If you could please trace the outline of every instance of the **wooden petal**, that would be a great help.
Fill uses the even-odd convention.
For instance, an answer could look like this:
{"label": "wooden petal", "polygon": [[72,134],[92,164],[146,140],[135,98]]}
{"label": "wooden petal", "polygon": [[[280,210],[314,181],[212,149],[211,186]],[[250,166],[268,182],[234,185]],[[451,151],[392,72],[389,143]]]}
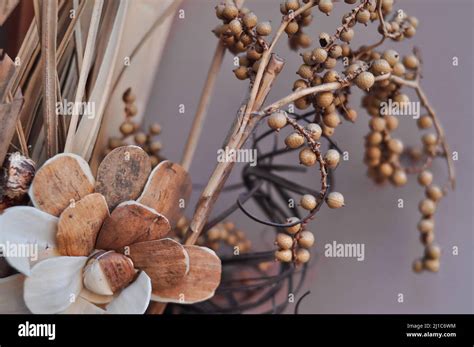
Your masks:
{"label": "wooden petal", "polygon": [[173,286],[182,281],[189,269],[189,261],[187,253],[182,245],[171,239],[168,238],[160,240],[143,242],[134,244],[130,246],[128,255],[132,260],[136,268],[145,271],[151,279],[153,288],[168,288]]}
{"label": "wooden petal", "polygon": [[17,274],[0,279],[0,314],[29,314],[30,312],[26,306],[23,299],[23,288],[25,276],[21,274]]}
{"label": "wooden petal", "polygon": [[192,189],[192,185],[190,177],[184,168],[177,164],[169,161],[163,161],[155,167],[150,176],[142,194],[137,201],[154,209],[168,218],[172,227],[174,227],[184,211],[187,205]]}
{"label": "wooden petal", "polygon": [[106,308],[106,314],[141,314],[145,313],[150,301],[152,285],[150,279],[145,272],[142,271],[134,282],[124,289]]}
{"label": "wooden petal", "polygon": [[46,212],[55,216],[59,216],[63,210],[71,204],[71,201],[78,201],[94,191],[94,179],[86,161],[77,155],[69,153],[64,153],[57,155],[46,161],[43,165],[37,172],[30,188],[29,194],[34,206]]}
{"label": "wooden petal", "polygon": [[48,257],[57,255],[55,238],[57,229],[58,218],[32,207],[26,206],[17,206],[6,209],[4,213],[0,216],[0,244],[7,246],[11,246],[13,250],[22,248],[30,251],[31,254],[15,254],[11,252],[7,252],[5,258],[10,265],[21,273],[28,275],[30,272],[30,267],[37,261]]}
{"label": "wooden petal", "polygon": [[106,156],[101,163],[98,169],[97,178],[95,187],[96,191],[104,195],[111,211],[119,204],[124,201],[137,199],[142,191],[144,187],[151,170],[151,165],[149,157],[145,151],[137,146],[125,146],[114,149]]}
{"label": "wooden petal", "polygon": [[61,312],[67,309],[73,302],[71,299],[77,298],[83,287],[82,280],[82,270],[86,263],[88,257],[54,257],[40,262],[33,267],[30,276],[26,278],[24,286],[24,295],[25,303],[32,313],[39,314],[52,314]]}
{"label": "wooden petal", "polygon": [[167,235],[171,229],[171,227],[166,217],[160,214],[151,208],[134,201],[127,201],[117,206],[110,216],[104,222],[97,239],[96,248],[106,250],[116,250],[118,251],[124,247],[135,243],[160,239]]}
{"label": "wooden petal", "polygon": [[189,256],[190,266],[189,273],[185,276],[184,280],[174,287],[163,289],[159,289],[153,288],[152,296],[152,300],[162,302],[170,302],[186,304],[191,304],[207,300],[214,296],[215,291],[219,284],[221,277],[221,262],[217,255],[211,250],[205,247],[193,246],[184,246]]}
{"label": "wooden petal", "polygon": [[59,219],[57,235],[56,236],[58,250],[61,255],[74,256],[89,256],[94,249],[97,236],[105,219],[109,216],[109,211],[104,197],[98,193],[94,193],[88,195],[74,204],[65,209],[61,214]]}

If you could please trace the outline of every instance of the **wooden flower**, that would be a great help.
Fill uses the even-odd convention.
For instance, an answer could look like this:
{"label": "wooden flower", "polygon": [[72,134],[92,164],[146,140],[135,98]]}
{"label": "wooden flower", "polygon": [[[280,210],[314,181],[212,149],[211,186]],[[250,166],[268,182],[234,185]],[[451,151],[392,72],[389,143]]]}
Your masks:
{"label": "wooden flower", "polygon": [[[0,242],[35,245],[38,251],[37,259],[6,256],[7,262],[21,273],[0,281],[0,293],[9,293],[11,306],[4,300],[0,299],[0,311],[20,311],[26,307],[33,313],[144,313],[150,300],[165,302],[194,303],[211,298],[220,281],[221,262],[213,251],[204,247],[182,245],[166,236],[181,217],[191,192],[191,181],[186,171],[179,165],[166,161],[162,162],[151,172],[149,158],[143,150],[135,146],[125,146],[114,150],[101,162],[95,181],[87,163],[81,158],[72,154],[60,154],[50,159],[38,170],[29,192],[34,207],[21,206],[9,208],[0,217]],[[18,297],[18,291],[8,289],[16,286],[23,288],[24,304]]]}

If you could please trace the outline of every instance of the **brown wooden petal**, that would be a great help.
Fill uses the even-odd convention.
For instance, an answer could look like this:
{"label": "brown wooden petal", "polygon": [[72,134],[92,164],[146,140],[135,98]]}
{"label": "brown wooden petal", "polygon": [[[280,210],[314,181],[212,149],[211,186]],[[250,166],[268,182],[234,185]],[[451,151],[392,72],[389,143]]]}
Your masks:
{"label": "brown wooden petal", "polygon": [[60,215],[58,225],[58,230],[56,236],[59,251],[61,255],[74,256],[89,256],[95,247],[96,239],[100,229],[104,221],[109,215],[107,204],[104,197],[98,193],[94,193],[86,196],[74,204],[65,209]]}
{"label": "brown wooden petal", "polygon": [[167,238],[160,240],[143,242],[134,244],[130,246],[127,254],[132,260],[136,268],[145,271],[147,275],[151,278],[153,288],[160,289],[173,287],[183,280],[189,269],[189,261],[187,253],[182,245],[171,239]]}
{"label": "brown wooden petal", "polygon": [[63,153],[55,156],[48,160],[37,172],[30,188],[29,194],[34,206],[47,213],[58,216],[62,213],[64,209],[70,205],[72,201],[78,201],[94,191],[94,179],[86,161],[77,155],[69,153]]}
{"label": "brown wooden petal", "polygon": [[98,236],[96,246],[97,249],[114,250],[118,251],[124,247],[129,246],[135,243],[160,239],[167,235],[171,229],[170,225],[166,217],[158,213],[151,208],[134,201],[127,201],[117,206],[105,221]]}
{"label": "brown wooden petal", "polygon": [[163,302],[170,302],[188,304],[204,301],[212,297],[221,280],[221,262],[217,255],[211,250],[205,247],[193,246],[184,246],[189,256],[190,268],[189,272],[185,277],[183,281],[173,287],[164,289],[153,287],[152,300]]}
{"label": "brown wooden petal", "polygon": [[104,195],[111,211],[119,204],[124,201],[137,199],[142,192],[151,170],[151,166],[149,157],[145,151],[137,146],[125,146],[114,149],[103,160],[99,166],[97,174],[95,190]]}
{"label": "brown wooden petal", "polygon": [[138,200],[139,202],[152,208],[166,216],[170,222],[171,226],[174,227],[184,211],[186,207],[191,194],[192,186],[191,180],[188,174],[184,168],[177,164],[169,161],[163,161],[152,171],[142,194]]}

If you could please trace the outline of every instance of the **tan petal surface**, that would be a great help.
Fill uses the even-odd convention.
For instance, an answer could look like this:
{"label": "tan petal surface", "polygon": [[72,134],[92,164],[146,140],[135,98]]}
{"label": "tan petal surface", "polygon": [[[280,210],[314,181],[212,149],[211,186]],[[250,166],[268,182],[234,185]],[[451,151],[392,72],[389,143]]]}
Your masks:
{"label": "tan petal surface", "polygon": [[86,196],[74,204],[66,208],[61,214],[59,219],[57,235],[56,235],[58,250],[61,255],[74,256],[89,256],[94,249],[98,233],[104,221],[109,215],[109,211],[104,197],[98,193],[94,193]]}
{"label": "tan petal surface", "polygon": [[37,172],[30,188],[29,194],[34,206],[45,212],[55,216],[59,216],[63,210],[71,204],[71,201],[78,201],[94,191],[94,179],[86,161],[77,155],[69,153],[63,153],[57,155],[46,161],[43,165]]}
{"label": "tan petal surface", "polygon": [[127,201],[117,206],[110,216],[105,221],[100,231],[97,241],[96,248],[106,250],[118,250],[134,243],[160,239],[167,235],[171,229],[168,219],[151,208],[134,201]]}
{"label": "tan petal surface", "polygon": [[154,209],[167,217],[172,227],[174,227],[186,208],[192,189],[192,185],[190,177],[184,168],[177,164],[169,161],[163,161],[155,167],[149,178],[142,194],[137,201]]}
{"label": "tan petal surface", "polygon": [[29,314],[30,312],[26,306],[23,297],[23,288],[25,276],[21,274],[17,274],[0,279],[0,314]]}
{"label": "tan petal surface", "polygon": [[107,312],[106,311],[80,296],[66,309],[60,313],[65,314],[104,314]]}
{"label": "tan petal surface", "polygon": [[170,302],[188,304],[204,301],[214,296],[215,291],[220,282],[221,276],[221,262],[217,255],[211,250],[205,247],[191,246],[184,246],[189,256],[190,266],[189,272],[185,277],[183,281],[173,287],[165,289],[153,289],[152,296],[152,300],[162,302]]}
{"label": "tan petal surface", "polygon": [[106,308],[107,314],[144,314],[150,302],[152,284],[150,279],[145,272],[142,271],[138,276],[136,280],[123,290],[120,293]]}
{"label": "tan petal surface", "polygon": [[111,211],[119,204],[124,201],[131,200],[135,200],[142,192],[151,170],[151,165],[150,160],[146,152],[138,146],[125,146],[114,149],[106,156],[101,163],[98,169],[95,190],[104,195]]}
{"label": "tan petal surface", "polygon": [[182,245],[171,239],[168,238],[160,240],[143,242],[134,244],[130,246],[128,255],[134,263],[135,267],[146,272],[151,279],[153,288],[168,288],[173,286],[182,281],[189,269],[189,261],[187,253]]}

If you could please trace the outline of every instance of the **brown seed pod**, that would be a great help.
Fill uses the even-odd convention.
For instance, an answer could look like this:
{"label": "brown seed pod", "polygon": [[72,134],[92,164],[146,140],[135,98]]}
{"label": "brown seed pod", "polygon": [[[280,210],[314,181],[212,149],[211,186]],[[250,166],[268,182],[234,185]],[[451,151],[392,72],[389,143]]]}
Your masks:
{"label": "brown seed pod", "polygon": [[431,185],[427,187],[425,192],[427,197],[432,200],[436,202],[440,200],[444,195],[444,194],[442,190],[439,186],[435,185]]}
{"label": "brown seed pod", "polygon": [[328,55],[327,51],[325,49],[321,48],[317,48],[312,51],[312,57],[315,62],[319,64],[319,63],[323,63],[327,59]]}
{"label": "brown seed pod", "polygon": [[421,220],[420,221],[417,226],[419,232],[424,233],[428,233],[433,232],[434,228],[434,222],[433,218],[425,218]]}
{"label": "brown seed pod", "polygon": [[382,163],[379,167],[379,171],[380,175],[384,177],[391,177],[394,171],[393,167],[390,163],[386,162],[384,163]]}
{"label": "brown seed pod", "polygon": [[382,57],[384,59],[390,64],[390,66],[394,67],[396,63],[398,63],[400,58],[399,53],[392,49],[390,49],[383,52]]}
{"label": "brown seed pod", "polygon": [[425,115],[423,116],[422,116],[418,119],[417,124],[420,129],[426,129],[432,127],[433,123],[433,122],[430,116],[429,115]]}
{"label": "brown seed pod", "polygon": [[124,93],[122,97],[123,101],[128,104],[131,104],[135,102],[136,98],[135,94],[133,93],[131,88],[128,88]]}
{"label": "brown seed pod", "polygon": [[323,117],[323,121],[325,125],[332,128],[336,128],[341,122],[340,118],[337,113],[333,112],[332,113],[326,114]]}
{"label": "brown seed pod", "polygon": [[144,133],[142,132],[140,132],[136,134],[135,133],[134,140],[137,145],[145,145],[148,140],[148,136]]}
{"label": "brown seed pod", "polygon": [[400,169],[396,169],[391,177],[392,183],[396,186],[402,186],[406,184],[407,182],[407,176],[404,170]]}
{"label": "brown seed pod", "polygon": [[234,19],[230,22],[228,27],[232,34],[237,36],[241,34],[243,30],[242,25],[239,19]]}
{"label": "brown seed pod", "polygon": [[285,29],[285,32],[289,35],[293,35],[297,33],[299,29],[299,27],[298,23],[294,20],[290,22],[289,22]]}
{"label": "brown seed pod", "polygon": [[356,19],[359,23],[366,24],[370,21],[370,13],[369,11],[365,9],[362,9],[357,13],[356,18]]}
{"label": "brown seed pod", "polygon": [[387,74],[391,72],[393,70],[392,69],[389,63],[384,59],[378,59],[373,61],[371,67],[371,71],[377,76]]}
{"label": "brown seed pod", "polygon": [[305,64],[302,65],[301,65],[297,72],[302,78],[307,79],[311,79],[313,75],[312,67]]}
{"label": "brown seed pod", "polygon": [[369,124],[370,129],[377,132],[382,132],[384,129],[385,131],[386,123],[386,122],[384,118],[380,117],[374,117],[370,119]]}
{"label": "brown seed pod", "polygon": [[301,150],[299,154],[299,159],[301,164],[308,167],[313,166],[316,164],[317,159],[316,155],[310,148],[306,147]]}
{"label": "brown seed pod", "polygon": [[423,261],[423,265],[425,269],[431,272],[438,272],[440,267],[440,263],[439,260],[429,259],[424,259]]}
{"label": "brown seed pod", "polygon": [[275,258],[279,261],[287,263],[292,261],[293,255],[291,250],[279,250],[275,252]]}
{"label": "brown seed pod", "polygon": [[433,245],[428,245],[425,249],[425,257],[429,259],[433,259],[436,260],[440,258],[441,254],[441,250],[439,246],[435,245],[431,244]]}
{"label": "brown seed pod", "polygon": [[128,136],[135,132],[135,126],[133,122],[129,121],[125,121],[121,124],[120,128],[120,132],[125,136]]}
{"label": "brown seed pod", "polygon": [[149,127],[149,131],[151,135],[159,135],[161,132],[161,125],[157,123],[151,123]]}
{"label": "brown seed pod", "polygon": [[403,63],[406,68],[412,70],[414,70],[418,68],[419,64],[418,58],[414,55],[408,55],[403,58]]}
{"label": "brown seed pod", "polygon": [[340,39],[344,42],[348,43],[353,39],[354,35],[354,31],[352,28],[348,28],[344,30],[343,30],[340,36]]}
{"label": "brown seed pod", "polygon": [[403,152],[404,146],[402,141],[398,139],[392,138],[387,142],[387,146],[390,151],[396,154],[400,154]]}
{"label": "brown seed pod", "polygon": [[344,118],[348,120],[348,121],[355,122],[357,118],[357,112],[353,109],[347,109],[345,113],[344,114]]}
{"label": "brown seed pod", "polygon": [[332,10],[333,9],[333,5],[332,0],[320,0],[318,4],[318,7],[320,11],[328,15]]}
{"label": "brown seed pod", "polygon": [[244,80],[248,78],[249,77],[248,68],[241,66],[233,70],[234,73],[236,77],[240,80]]}
{"label": "brown seed pod", "polygon": [[223,9],[222,12],[222,16],[227,19],[230,20],[231,20],[237,17],[239,13],[239,11],[237,7],[231,4],[226,4]]}
{"label": "brown seed pod", "polygon": [[333,45],[329,50],[329,56],[335,59],[336,59],[342,56],[343,51],[341,46],[339,45]]}

